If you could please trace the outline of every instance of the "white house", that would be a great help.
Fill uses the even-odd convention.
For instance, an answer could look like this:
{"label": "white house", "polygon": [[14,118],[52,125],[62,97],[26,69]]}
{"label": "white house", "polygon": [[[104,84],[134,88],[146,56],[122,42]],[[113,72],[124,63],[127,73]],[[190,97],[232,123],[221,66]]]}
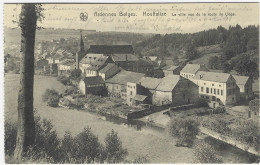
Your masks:
{"label": "white house", "polygon": [[236,81],[231,74],[225,73],[212,72],[198,71],[196,75],[193,78],[193,82],[197,84],[199,87],[199,94],[201,98],[204,98],[210,101],[210,106],[214,108],[220,105],[227,105],[236,103],[239,95],[239,89],[236,83]]}
{"label": "white house", "polygon": [[180,75],[185,78],[190,79],[192,79],[198,71],[210,71],[204,66],[206,65],[196,64],[188,64],[180,71]]}

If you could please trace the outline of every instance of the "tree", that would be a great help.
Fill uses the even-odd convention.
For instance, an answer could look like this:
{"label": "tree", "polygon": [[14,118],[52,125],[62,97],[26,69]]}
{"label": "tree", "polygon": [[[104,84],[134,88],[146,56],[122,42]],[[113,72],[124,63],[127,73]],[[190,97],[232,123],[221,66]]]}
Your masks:
{"label": "tree", "polygon": [[15,158],[20,159],[27,151],[30,146],[34,144],[35,140],[35,126],[33,110],[33,93],[34,71],[34,55],[35,37],[37,16],[36,15],[36,8],[35,4],[31,4],[23,4],[22,6],[19,25],[21,29],[21,60],[20,71],[21,69],[20,76],[20,87],[18,95],[18,124],[17,135],[16,146],[14,154]]}
{"label": "tree", "polygon": [[77,158],[77,160],[81,160],[84,162],[80,162],[80,163],[84,163],[85,160],[88,163],[94,163],[96,158],[97,159],[98,159],[100,155],[100,144],[98,140],[98,137],[94,135],[89,127],[88,128],[84,128],[84,131],[79,134],[75,137],[75,145],[77,149],[75,154]]}
{"label": "tree", "polygon": [[59,98],[60,98],[59,94],[56,90],[52,89],[46,89],[45,93],[43,94],[42,99],[44,102],[47,102],[47,105],[53,107],[57,107],[59,102]]}
{"label": "tree", "polygon": [[80,80],[82,71],[79,69],[75,69],[71,71],[70,78],[73,80],[79,81]]}
{"label": "tree", "polygon": [[186,51],[186,56],[187,60],[192,60],[197,58],[198,56],[197,50],[194,44],[193,43],[189,43],[187,46]]}
{"label": "tree", "polygon": [[172,118],[170,122],[167,127],[167,133],[171,136],[169,137],[177,138],[177,142],[176,145],[179,146],[186,146],[191,147],[193,144],[194,139],[195,139],[199,132],[199,127],[198,129],[199,124],[198,122],[192,119],[188,118]]}
{"label": "tree", "polygon": [[197,163],[222,163],[222,160],[218,158],[217,157],[215,153],[215,151],[213,147],[205,142],[202,142],[198,143],[195,147],[194,153],[195,157],[195,158],[194,162]]}
{"label": "tree", "polygon": [[122,147],[122,143],[116,132],[113,130],[112,129],[111,133],[107,134],[107,136],[105,140],[106,146],[107,159],[108,163],[119,163],[123,161],[128,154],[127,149],[125,149]]}

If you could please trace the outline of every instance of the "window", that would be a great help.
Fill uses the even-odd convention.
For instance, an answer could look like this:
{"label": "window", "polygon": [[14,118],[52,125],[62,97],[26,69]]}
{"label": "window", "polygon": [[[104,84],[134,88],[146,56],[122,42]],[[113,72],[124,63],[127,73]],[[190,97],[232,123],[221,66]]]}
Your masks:
{"label": "window", "polygon": [[216,89],[214,87],[214,94],[216,94]]}
{"label": "window", "polygon": [[217,101],[220,101],[219,97],[218,99],[217,97]]}
{"label": "window", "polygon": [[215,96],[212,96],[212,100],[215,101],[216,97],[215,99]]}
{"label": "window", "polygon": [[217,95],[219,95],[219,89],[217,89]]}
{"label": "window", "polygon": [[209,93],[209,88],[207,86],[206,90],[206,93]]}
{"label": "window", "polygon": [[206,96],[206,99],[209,99],[209,96]]}
{"label": "window", "polygon": [[204,90],[204,87],[201,87],[201,92],[205,91]]}
{"label": "window", "polygon": [[212,87],[211,89],[211,93],[213,93]]}
{"label": "window", "polygon": [[203,94],[202,96],[201,94],[201,98],[204,98]]}
{"label": "window", "polygon": [[221,95],[223,95],[223,90],[221,90]]}
{"label": "window", "polygon": [[228,83],[228,87],[230,87],[230,83]]}
{"label": "window", "polygon": [[214,84],[211,85],[214,86]]}
{"label": "window", "polygon": [[220,83],[219,86],[220,87],[221,87]]}
{"label": "window", "polygon": [[132,87],[135,89],[135,86]]}
{"label": "window", "polygon": [[206,83],[203,84],[206,85]]}
{"label": "window", "polygon": [[132,92],[133,91],[130,91],[130,95],[133,95]]}
{"label": "window", "polygon": [[97,57],[92,58],[95,60],[96,58]]}

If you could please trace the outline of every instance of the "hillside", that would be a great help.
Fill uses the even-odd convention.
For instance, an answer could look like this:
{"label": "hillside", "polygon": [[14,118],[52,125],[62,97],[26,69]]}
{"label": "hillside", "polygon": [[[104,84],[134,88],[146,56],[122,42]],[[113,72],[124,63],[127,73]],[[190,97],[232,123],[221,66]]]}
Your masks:
{"label": "hillside", "polygon": [[208,63],[210,58],[214,56],[220,57],[223,52],[223,50],[220,46],[220,44],[215,44],[217,45],[203,46],[199,47],[198,46],[197,51],[199,55],[199,58],[196,59],[191,61],[192,63],[197,64],[205,64],[207,68],[210,68],[209,63]]}

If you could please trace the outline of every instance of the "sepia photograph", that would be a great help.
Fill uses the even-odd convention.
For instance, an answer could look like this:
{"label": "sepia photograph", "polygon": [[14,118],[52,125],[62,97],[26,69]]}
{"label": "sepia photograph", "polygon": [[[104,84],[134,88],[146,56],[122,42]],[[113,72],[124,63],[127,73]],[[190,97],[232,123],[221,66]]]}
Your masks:
{"label": "sepia photograph", "polygon": [[199,2],[101,3],[73,2],[59,3],[55,0],[51,3],[9,3],[5,0],[3,7],[2,42],[2,67],[3,90],[2,88],[3,130],[2,142],[3,163],[8,164],[205,164],[260,164],[259,67],[259,2]]}

